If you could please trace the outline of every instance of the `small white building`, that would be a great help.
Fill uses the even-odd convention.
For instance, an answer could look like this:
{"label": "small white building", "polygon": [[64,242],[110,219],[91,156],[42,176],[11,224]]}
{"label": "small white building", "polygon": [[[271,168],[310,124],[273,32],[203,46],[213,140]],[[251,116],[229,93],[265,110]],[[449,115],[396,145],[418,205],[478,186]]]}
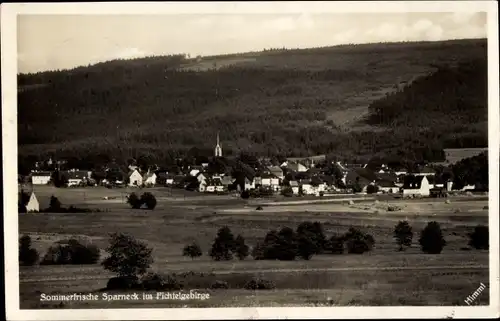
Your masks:
{"label": "small white building", "polygon": [[192,176],[196,177],[200,171],[199,169],[191,169],[189,173],[190,176]]}
{"label": "small white building", "polygon": [[137,169],[134,170],[128,173],[129,182],[129,186],[141,186],[143,182],[143,178],[142,176]]}
{"label": "small white building", "polygon": [[40,206],[37,198],[36,197],[34,192],[32,192],[30,196],[30,198],[26,206],[26,209],[28,213],[31,212],[39,212],[39,208]]}
{"label": "small white building", "polygon": [[148,186],[152,186],[156,185],[157,177],[156,173],[152,172],[147,172],[143,177],[143,181],[144,185]]}
{"label": "small white building", "polygon": [[289,184],[292,189],[292,191],[294,195],[298,195],[299,193],[299,185],[297,181],[290,181]]}
{"label": "small white building", "polygon": [[244,186],[244,190],[248,190],[255,189],[255,181],[253,178],[251,181],[246,177],[245,176]]}
{"label": "small white building", "polygon": [[430,185],[428,180],[425,175],[420,175],[418,176],[409,176],[405,179],[405,183],[403,187],[403,195],[406,196],[430,196]]}
{"label": "small white building", "polygon": [[32,184],[35,185],[46,185],[50,182],[51,178],[51,173],[49,172],[32,172],[31,176]]}

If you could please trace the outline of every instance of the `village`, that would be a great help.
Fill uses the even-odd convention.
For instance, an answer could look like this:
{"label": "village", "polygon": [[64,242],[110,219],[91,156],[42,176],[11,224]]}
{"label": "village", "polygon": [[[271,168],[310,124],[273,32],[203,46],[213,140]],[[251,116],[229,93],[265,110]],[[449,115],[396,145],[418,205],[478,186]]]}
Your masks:
{"label": "village", "polygon": [[[436,174],[436,170],[430,166],[420,166],[416,172],[403,168],[391,168],[385,164],[370,168],[365,164],[349,164],[338,161],[327,162],[325,155],[300,158],[288,158],[279,165],[267,158],[257,159],[253,168],[248,164],[243,165],[246,169],[238,171],[229,169],[219,170],[213,168],[213,164],[223,158],[222,148],[218,136],[211,163],[207,162],[196,165],[189,165],[184,168],[174,172],[162,169],[154,164],[145,169],[133,164],[129,165],[126,173],[118,168],[108,167],[101,173],[86,169],[61,169],[65,164],[64,160],[55,161],[50,158],[44,164],[36,163],[29,176],[19,176],[19,188],[28,185],[36,186],[53,184],[57,187],[87,187],[104,186],[110,188],[134,187],[139,188],[161,187],[183,189],[206,194],[233,194],[242,198],[259,197],[270,197],[274,195],[323,197],[338,194],[390,194],[397,198],[445,197],[451,192],[470,192],[476,189],[476,185],[466,185],[457,190],[453,188],[453,182],[450,176]],[[38,211],[38,206],[28,204],[27,211]],[[39,170],[44,166],[55,170]]]}

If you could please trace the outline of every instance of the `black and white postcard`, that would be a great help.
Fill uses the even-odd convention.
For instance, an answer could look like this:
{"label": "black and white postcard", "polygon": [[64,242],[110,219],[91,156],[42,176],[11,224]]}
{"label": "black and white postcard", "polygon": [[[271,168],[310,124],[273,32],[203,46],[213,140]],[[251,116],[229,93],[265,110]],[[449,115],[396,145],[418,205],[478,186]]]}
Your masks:
{"label": "black and white postcard", "polygon": [[313,2],[206,2],[1,4],[3,182],[6,306],[8,320],[141,320],[385,318],[489,318],[499,317],[499,129],[498,8],[496,1]]}

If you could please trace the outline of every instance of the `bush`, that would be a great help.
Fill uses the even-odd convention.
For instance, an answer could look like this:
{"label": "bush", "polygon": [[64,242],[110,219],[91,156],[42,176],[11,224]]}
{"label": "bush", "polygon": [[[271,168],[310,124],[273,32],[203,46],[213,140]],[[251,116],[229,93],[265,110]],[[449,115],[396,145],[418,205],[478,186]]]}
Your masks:
{"label": "bush", "polygon": [[242,191],[240,195],[242,199],[248,199],[250,198],[250,194],[247,190],[243,190],[245,191]]}
{"label": "bush", "polygon": [[375,242],[373,237],[371,235],[364,233],[357,229],[351,227],[348,232],[344,236],[344,241],[345,241],[348,253],[357,254],[361,254],[365,252],[371,251]]}
{"label": "bush", "polygon": [[62,207],[61,203],[56,196],[51,196],[49,206],[49,211],[52,212],[56,212],[56,213],[61,211],[61,207]]}
{"label": "bush", "polygon": [[165,277],[159,274],[155,273],[148,273],[144,275],[141,281],[141,285],[144,290],[149,291],[154,290],[158,291],[165,290],[179,290],[183,288],[183,285],[179,282],[177,280],[174,276],[168,275]]}
{"label": "bush", "polygon": [[200,246],[195,242],[191,243],[193,244],[187,245],[185,246],[183,250],[183,256],[188,256],[194,259],[194,258],[202,256],[202,252]]}
{"label": "bush", "polygon": [[249,247],[245,244],[245,240],[242,235],[238,235],[235,241],[235,251],[237,256],[240,260],[244,260],[249,254]]}
{"label": "bush", "polygon": [[21,237],[19,241],[19,264],[23,266],[31,266],[35,264],[39,259],[39,254],[36,250],[36,249],[31,248],[31,237],[26,235],[22,237]]}
{"label": "bush", "polygon": [[253,248],[251,253],[252,257],[256,260],[263,260],[266,258],[264,257],[265,245],[262,243],[257,243]]}
{"label": "bush", "polygon": [[274,282],[270,281],[271,280],[257,279],[252,279],[244,285],[244,288],[250,290],[268,290],[275,289],[276,286],[275,286]]}
{"label": "bush", "polygon": [[142,205],[141,199],[135,193],[131,193],[128,197],[127,195],[127,203],[134,209],[139,209]]}
{"label": "bush", "polygon": [[224,281],[221,281],[217,280],[209,287],[212,289],[228,289],[229,287],[228,283]]}
{"label": "bush", "polygon": [[85,245],[74,239],[71,239],[66,242],[59,242],[49,248],[40,264],[46,265],[83,264],[95,264],[99,261],[100,255],[99,249],[93,245]]}
{"label": "bush", "polygon": [[106,289],[111,290],[126,290],[135,289],[139,287],[140,283],[139,284],[139,279],[135,276],[117,276],[119,277],[114,277],[108,280],[107,284]]}
{"label": "bush", "polygon": [[304,234],[299,234],[297,237],[297,253],[302,259],[306,260],[310,260],[313,254],[314,254],[318,253],[319,249],[314,239],[313,240],[313,235],[309,233],[302,233]]}
{"label": "bush", "polygon": [[110,236],[109,246],[106,251],[111,255],[105,259],[102,264],[105,269],[116,273],[120,276],[135,276],[144,274],[153,262],[152,254],[152,249],[147,247],[146,244],[136,240],[130,235],[113,233]]}
{"label": "bush", "polygon": [[421,246],[422,251],[429,254],[437,254],[441,253],[442,249],[447,244],[443,236],[439,223],[433,221],[428,223],[426,227],[421,231],[419,242]]}
{"label": "bush", "polygon": [[148,192],[145,192],[141,197],[141,204],[143,204],[145,205],[147,209],[152,210],[156,207],[157,203],[157,201],[155,197],[152,193]]}
{"label": "bush", "polygon": [[292,187],[285,187],[284,189],[283,187],[281,194],[286,197],[292,197],[294,195]]}
{"label": "bush", "polygon": [[375,185],[371,185],[371,184],[367,186],[367,194],[373,194],[377,193],[379,189],[378,186]]}
{"label": "bush", "polygon": [[326,238],[323,231],[323,228],[320,222],[316,222],[312,223],[312,222],[307,221],[300,224],[297,228],[297,236],[299,237],[303,235],[307,235],[307,239],[308,237],[312,241],[315,248],[313,254],[318,254],[322,252],[325,246],[326,242]]}
{"label": "bush", "polygon": [[404,246],[408,246],[407,247],[411,246],[413,235],[412,228],[407,221],[401,221],[395,226],[394,233],[394,238],[396,239],[397,243],[399,246],[399,250],[402,251],[404,250]]}
{"label": "bush", "polygon": [[333,254],[343,254],[344,252],[344,238],[340,236],[332,236],[327,243],[325,247],[325,250]]}
{"label": "bush", "polygon": [[235,251],[235,242],[234,237],[230,229],[226,226],[221,228],[220,228],[212,246],[210,253],[211,258],[216,261],[227,260],[231,260],[233,256],[233,252]]}
{"label": "bush", "polygon": [[479,225],[475,227],[473,232],[468,234],[470,239],[468,245],[476,249],[481,250],[488,250],[489,248],[489,230],[488,226]]}
{"label": "bush", "polygon": [[268,232],[265,238],[263,243],[258,245],[258,248],[254,249],[255,255],[253,255],[255,259],[278,260],[294,260],[298,253],[298,244],[296,234],[291,228],[285,227],[278,232],[274,230]]}
{"label": "bush", "polygon": [[260,206],[259,205],[256,209],[256,210],[261,211],[264,209]]}

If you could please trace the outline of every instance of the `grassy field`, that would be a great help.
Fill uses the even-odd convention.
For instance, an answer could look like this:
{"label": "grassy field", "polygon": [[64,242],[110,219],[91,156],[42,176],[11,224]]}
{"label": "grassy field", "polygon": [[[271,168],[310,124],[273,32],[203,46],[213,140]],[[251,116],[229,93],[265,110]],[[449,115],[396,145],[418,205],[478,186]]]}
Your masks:
{"label": "grassy field", "polygon": [[[111,275],[99,265],[75,266],[37,266],[20,268],[20,290],[21,308],[69,308],[217,306],[360,305],[465,305],[463,300],[477,289],[481,282],[488,287],[488,251],[466,250],[468,234],[476,224],[488,224],[487,198],[483,197],[450,198],[450,205],[439,199],[411,200],[354,200],[354,206],[343,201],[315,204],[282,205],[264,206],[262,211],[255,210],[256,202],[251,203],[229,196],[206,197],[158,188],[153,191],[159,201],[155,211],[133,210],[119,200],[124,190],[94,189],[53,189],[49,187],[36,187],[38,199],[55,195],[67,206],[76,204],[106,210],[98,213],[66,214],[45,213],[19,214],[19,233],[32,235],[34,246],[43,255],[53,242],[72,237],[97,245],[103,252],[108,243],[108,234],[114,232],[126,232],[146,242],[153,250],[154,262],[151,270],[163,273],[204,272],[205,277],[184,280],[189,288],[196,288],[198,292],[210,292],[210,299],[203,301],[150,300],[131,301],[53,302],[40,302],[40,294],[89,293],[101,293]],[[374,251],[360,255],[316,255],[309,261],[298,260],[290,262],[246,260],[242,261],[212,262],[207,254],[218,229],[223,226],[229,226],[235,235],[242,234],[248,245],[253,246],[271,229],[278,229],[285,226],[296,228],[299,223],[307,220],[322,222],[327,236],[346,232],[349,227],[354,226],[373,235],[376,241]],[[447,245],[439,256],[422,254],[418,246],[419,231],[431,220],[440,222]],[[392,233],[395,223],[407,218],[414,230],[413,246],[403,252],[398,251]],[[258,292],[240,289],[242,285],[256,275],[275,282],[277,289]],[[194,240],[200,244],[204,254],[201,258],[193,260],[182,256],[182,247]],[[215,280],[227,281],[231,288],[227,290],[204,290]],[[475,304],[488,304],[489,297],[485,290]],[[400,206],[402,211],[390,212],[382,210],[388,204]],[[83,200],[81,192],[87,194]]]}

